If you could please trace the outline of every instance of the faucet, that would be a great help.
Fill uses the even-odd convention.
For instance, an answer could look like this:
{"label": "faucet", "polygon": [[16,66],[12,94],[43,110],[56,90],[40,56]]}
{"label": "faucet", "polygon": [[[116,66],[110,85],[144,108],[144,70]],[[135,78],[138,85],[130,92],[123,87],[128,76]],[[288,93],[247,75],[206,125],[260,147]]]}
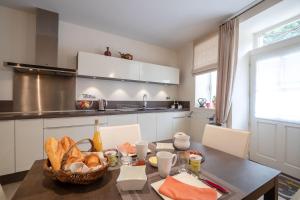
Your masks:
{"label": "faucet", "polygon": [[144,94],[143,97],[143,108],[146,108],[147,107],[147,103],[146,98],[147,100],[147,94]]}

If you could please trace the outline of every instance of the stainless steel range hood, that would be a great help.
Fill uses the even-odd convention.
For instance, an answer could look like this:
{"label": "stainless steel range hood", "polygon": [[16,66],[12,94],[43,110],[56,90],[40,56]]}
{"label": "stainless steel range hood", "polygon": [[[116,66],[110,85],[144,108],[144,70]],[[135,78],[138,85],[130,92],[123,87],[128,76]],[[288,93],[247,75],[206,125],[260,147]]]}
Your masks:
{"label": "stainless steel range hood", "polygon": [[58,35],[59,17],[58,13],[53,12],[37,8],[36,11],[36,36],[35,59],[35,64],[20,63],[12,62],[5,62],[5,65],[14,68],[18,71],[22,72],[26,71],[31,72],[40,72],[61,75],[69,75],[76,74],[76,69],[73,69],[65,67],[57,67],[58,49]]}

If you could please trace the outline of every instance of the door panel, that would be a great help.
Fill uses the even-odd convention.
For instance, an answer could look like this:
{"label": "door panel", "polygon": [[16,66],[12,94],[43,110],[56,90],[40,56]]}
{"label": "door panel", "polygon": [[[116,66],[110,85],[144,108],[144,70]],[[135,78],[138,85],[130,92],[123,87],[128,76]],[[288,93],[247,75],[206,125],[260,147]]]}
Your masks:
{"label": "door panel", "polygon": [[285,153],[285,160],[284,158],[285,164],[286,164],[296,168],[300,169],[300,128],[298,127],[286,127],[285,140],[285,148],[286,146]]}
{"label": "door panel", "polygon": [[276,128],[276,124],[262,122],[258,122],[257,125],[258,143],[258,152],[262,155],[263,155],[272,159],[275,159],[276,153],[276,140],[275,142],[277,132]]}

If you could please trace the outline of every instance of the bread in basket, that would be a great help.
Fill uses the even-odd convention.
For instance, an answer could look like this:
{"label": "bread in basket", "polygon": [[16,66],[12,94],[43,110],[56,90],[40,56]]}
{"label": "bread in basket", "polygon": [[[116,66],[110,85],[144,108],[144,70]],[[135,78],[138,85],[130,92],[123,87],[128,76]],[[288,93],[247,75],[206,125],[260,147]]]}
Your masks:
{"label": "bread in basket", "polygon": [[[81,140],[76,143],[69,137],[64,137],[58,142],[55,138],[50,138],[46,141],[45,146],[45,150],[49,158],[44,162],[43,169],[44,175],[54,180],[57,180],[61,182],[76,184],[89,184],[99,179],[104,176],[107,171],[108,167],[107,162],[99,157],[97,153],[92,153],[94,150],[94,146],[92,140],[86,139]],[[84,162],[91,170],[84,172],[80,171],[76,172],[73,172],[67,167],[76,162]],[[92,145],[88,152],[82,152],[78,149],[77,145],[82,144],[88,142]]]}

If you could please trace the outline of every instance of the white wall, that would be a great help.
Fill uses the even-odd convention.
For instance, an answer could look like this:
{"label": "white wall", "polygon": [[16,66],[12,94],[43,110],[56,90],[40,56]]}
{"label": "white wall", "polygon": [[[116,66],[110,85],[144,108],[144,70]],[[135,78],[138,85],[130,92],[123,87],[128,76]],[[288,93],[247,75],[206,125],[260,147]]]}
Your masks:
{"label": "white wall", "polygon": [[195,79],[192,74],[193,64],[193,42],[190,42],[178,50],[178,61],[181,71],[181,75],[180,84],[178,88],[178,94],[179,100],[190,101],[191,111],[194,111],[190,120],[190,134],[192,139],[196,141],[202,141],[202,137],[205,125],[208,123],[208,117],[210,117],[214,114],[214,110],[210,109],[200,108],[195,108]]}
{"label": "white wall", "polygon": [[11,69],[3,67],[3,62],[6,61],[24,62],[29,63],[33,63],[35,59],[35,51],[34,53],[35,45],[35,15],[8,8],[0,6],[0,84],[1,88],[0,95],[0,100],[12,100],[13,96],[12,92],[13,82],[13,74]]}
{"label": "white wall", "polygon": [[253,48],[253,33],[250,32],[244,22],[240,24],[239,39],[239,44],[238,59],[236,73],[235,77],[234,88],[232,98],[232,104],[231,123],[230,127],[236,129],[249,130],[249,116],[250,102],[249,97],[250,93],[250,80],[249,76],[250,76],[249,72],[250,60],[250,52]]}
{"label": "white wall", "polygon": [[[60,21],[59,28],[58,66],[66,67],[76,67],[76,56],[78,51],[84,51],[103,54],[106,49],[106,46],[110,46],[113,56],[119,56],[118,51],[131,53],[135,60],[177,67],[177,55],[175,51],[157,46],[104,32]],[[27,63],[34,63],[35,57],[35,15],[33,14],[0,6],[0,62],[7,61],[13,61]],[[132,83],[116,81],[96,80],[91,80],[80,78],[77,80],[76,91],[77,95],[90,89],[90,87],[94,87],[99,90],[97,94],[101,94],[101,98],[106,98],[110,100],[136,100],[140,99],[140,94],[142,90],[150,95],[150,99],[157,100],[165,100],[167,95],[173,98],[177,98],[177,86],[167,86],[154,84]],[[1,85],[0,100],[12,100],[12,89],[13,79],[12,70],[8,68],[3,68],[0,63],[0,83]],[[120,89],[125,92],[120,92]]]}

